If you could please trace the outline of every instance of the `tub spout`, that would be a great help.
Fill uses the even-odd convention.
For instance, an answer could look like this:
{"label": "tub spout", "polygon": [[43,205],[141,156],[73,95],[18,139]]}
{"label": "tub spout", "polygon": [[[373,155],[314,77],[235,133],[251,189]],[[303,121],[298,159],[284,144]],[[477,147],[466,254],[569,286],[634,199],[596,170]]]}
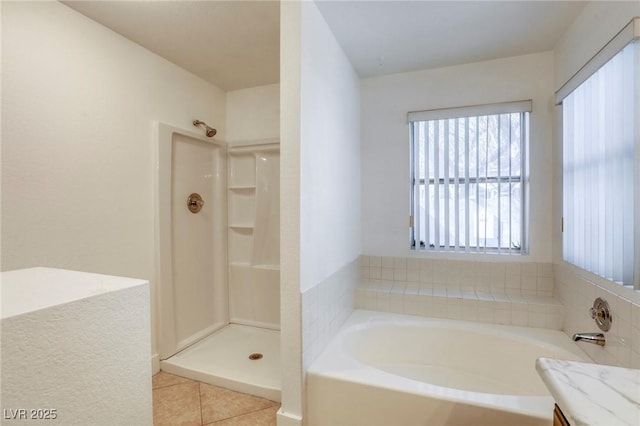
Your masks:
{"label": "tub spout", "polygon": [[601,346],[605,346],[605,338],[604,334],[600,333],[577,333],[573,335],[573,341],[578,341],[583,340],[590,343],[596,344]]}

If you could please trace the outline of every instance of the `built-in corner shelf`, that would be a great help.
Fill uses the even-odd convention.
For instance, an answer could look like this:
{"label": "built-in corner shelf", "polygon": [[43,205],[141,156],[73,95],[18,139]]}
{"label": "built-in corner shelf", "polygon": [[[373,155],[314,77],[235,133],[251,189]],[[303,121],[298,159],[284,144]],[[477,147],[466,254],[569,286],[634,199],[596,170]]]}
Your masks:
{"label": "built-in corner shelf", "polygon": [[246,268],[250,268],[258,270],[273,271],[280,271],[280,265],[255,264],[251,264],[247,262],[230,262],[230,266],[235,267]]}
{"label": "built-in corner shelf", "polygon": [[230,229],[235,230],[253,230],[254,228],[253,224],[230,224],[229,227]]}
{"label": "built-in corner shelf", "polygon": [[279,263],[279,150],[279,141],[257,142],[230,146],[228,150],[228,272],[230,317],[239,324],[258,324],[262,327],[278,329],[280,324],[279,319],[279,294],[280,268]]}
{"label": "built-in corner shelf", "polygon": [[255,268],[261,270],[278,271],[280,270],[280,265],[274,265],[260,264],[251,265]]}

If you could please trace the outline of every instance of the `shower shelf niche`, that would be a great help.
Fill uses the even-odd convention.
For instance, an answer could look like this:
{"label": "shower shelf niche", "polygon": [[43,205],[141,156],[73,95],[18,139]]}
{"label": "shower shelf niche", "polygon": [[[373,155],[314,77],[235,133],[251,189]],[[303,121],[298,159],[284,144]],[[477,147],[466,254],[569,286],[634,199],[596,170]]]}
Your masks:
{"label": "shower shelf niche", "polygon": [[228,152],[228,232],[229,294],[230,321],[235,323],[279,329],[279,196],[279,141],[265,141],[255,143],[230,146]]}

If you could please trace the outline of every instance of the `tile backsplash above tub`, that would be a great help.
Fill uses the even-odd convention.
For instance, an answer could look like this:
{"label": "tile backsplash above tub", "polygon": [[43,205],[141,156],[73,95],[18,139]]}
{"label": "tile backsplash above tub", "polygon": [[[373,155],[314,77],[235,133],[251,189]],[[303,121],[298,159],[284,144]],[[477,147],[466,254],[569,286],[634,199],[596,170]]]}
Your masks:
{"label": "tile backsplash above tub", "polygon": [[611,329],[605,333],[606,343],[604,347],[581,343],[580,345],[587,354],[598,363],[636,369],[640,369],[640,292],[630,290],[623,293],[618,285],[564,262],[560,262],[554,265],[554,271],[557,284],[557,297],[564,306],[565,314],[563,329],[567,335],[571,336],[575,333],[594,332],[602,332],[591,317],[590,310],[595,298],[600,297],[607,301],[610,307],[612,318]]}
{"label": "tile backsplash above tub", "polygon": [[356,258],[318,284],[302,293],[303,359],[303,367],[305,371],[320,353],[346,320],[352,312],[356,304],[354,300],[356,289],[359,283],[358,259]]}
{"label": "tile backsplash above tub", "polygon": [[553,265],[549,263],[503,262],[487,262],[394,257],[368,256],[362,255],[360,259],[361,283],[411,283],[430,284],[436,287],[442,287],[463,292],[473,291],[480,294],[500,294],[547,297],[553,297],[554,292]]}
{"label": "tile backsplash above tub", "polygon": [[361,284],[356,291],[356,308],[424,316],[553,329],[562,329],[564,317],[564,308],[560,302],[553,298],[554,290],[553,268],[551,263],[481,262],[369,256],[361,256],[360,261]]}

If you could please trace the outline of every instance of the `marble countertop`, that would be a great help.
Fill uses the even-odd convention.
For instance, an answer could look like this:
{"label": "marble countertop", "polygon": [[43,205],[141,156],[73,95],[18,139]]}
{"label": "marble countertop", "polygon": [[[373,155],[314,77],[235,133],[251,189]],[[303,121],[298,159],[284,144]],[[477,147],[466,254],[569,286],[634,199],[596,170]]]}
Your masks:
{"label": "marble countertop", "polygon": [[545,358],[539,358],[536,362],[536,369],[568,421],[573,426],[588,425],[592,426],[599,425],[606,426],[623,425],[640,426],[640,370],[629,369],[604,365]]}

